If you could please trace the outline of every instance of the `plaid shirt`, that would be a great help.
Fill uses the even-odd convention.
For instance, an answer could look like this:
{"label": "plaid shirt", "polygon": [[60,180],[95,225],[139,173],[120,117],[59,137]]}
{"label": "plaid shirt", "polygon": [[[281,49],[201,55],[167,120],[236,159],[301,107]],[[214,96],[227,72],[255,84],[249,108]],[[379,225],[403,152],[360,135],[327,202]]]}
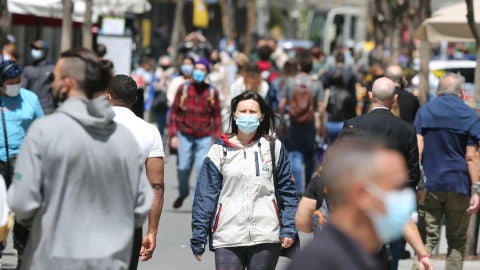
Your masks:
{"label": "plaid shirt", "polygon": [[184,84],[181,85],[177,91],[174,101],[171,108],[169,122],[169,134],[171,138],[177,136],[177,131],[181,132],[185,135],[200,138],[208,136],[212,136],[216,137],[220,136],[221,132],[220,128],[221,124],[220,103],[218,91],[214,88],[205,83],[197,84],[186,81],[189,85],[185,98],[182,103],[182,96],[184,93]]}

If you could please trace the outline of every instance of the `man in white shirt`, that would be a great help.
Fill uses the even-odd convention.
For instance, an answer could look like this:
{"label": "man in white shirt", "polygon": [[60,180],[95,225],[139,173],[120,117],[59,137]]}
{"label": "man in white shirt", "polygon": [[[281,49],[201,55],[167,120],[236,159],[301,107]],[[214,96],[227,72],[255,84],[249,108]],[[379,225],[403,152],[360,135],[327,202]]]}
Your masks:
{"label": "man in white shirt", "polygon": [[130,108],[136,101],[137,85],[133,79],[126,75],[115,75],[113,81],[111,88],[107,90],[107,98],[112,105],[115,113],[114,121],[125,126],[131,131],[138,143],[141,149],[145,163],[147,177],[151,184],[154,192],[154,197],[149,216],[148,232],[142,241],[142,227],[135,229],[133,253],[129,269],[137,269],[139,256],[142,261],[146,261],[151,258],[156,246],[156,236],[164,199],[164,152],[162,138],[157,128],[135,115]]}

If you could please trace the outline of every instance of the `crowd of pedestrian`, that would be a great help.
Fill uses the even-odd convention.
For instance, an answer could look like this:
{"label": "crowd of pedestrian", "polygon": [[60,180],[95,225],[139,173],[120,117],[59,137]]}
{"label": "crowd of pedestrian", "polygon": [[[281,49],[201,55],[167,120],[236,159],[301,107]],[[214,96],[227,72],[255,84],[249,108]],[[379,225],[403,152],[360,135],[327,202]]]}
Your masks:
{"label": "crowd of pedestrian", "polygon": [[[480,121],[477,113],[463,102],[464,84],[462,75],[448,74],[441,78],[436,98],[421,107],[416,96],[407,91],[401,67],[394,65],[386,67],[375,61],[367,68],[356,64],[355,56],[349,48],[339,47],[329,55],[317,47],[301,51],[290,58],[274,39],[259,39],[252,55],[243,55],[234,39],[223,39],[217,50],[200,32],[192,32],[183,40],[176,60],[165,54],[169,49],[142,56],[131,74],[114,75],[113,63],[103,57],[108,48],[98,43],[95,52],[81,48],[64,51],[54,65],[47,60],[49,44],[40,39],[31,44],[32,64],[22,69],[5,45],[0,70],[0,99],[2,127],[0,133],[0,236],[4,236],[14,212],[13,241],[18,254],[18,269],[137,269],[138,261],[148,261],[154,254],[164,199],[164,160],[166,155],[176,155],[176,173],[179,192],[172,207],[179,210],[191,193],[192,213],[191,249],[196,260],[200,261],[207,247],[215,253],[215,269],[275,269],[280,255],[294,258],[287,269],[397,269],[407,242],[415,252],[414,269],[434,269],[429,256],[438,244],[440,227],[444,215],[448,245],[446,269],[462,269],[469,215],[477,214],[480,201]],[[314,232],[315,239],[300,250],[298,231]],[[141,230],[148,215],[147,232]],[[0,239],[0,251],[4,248],[4,239]],[[418,210],[418,222],[412,218]]]}

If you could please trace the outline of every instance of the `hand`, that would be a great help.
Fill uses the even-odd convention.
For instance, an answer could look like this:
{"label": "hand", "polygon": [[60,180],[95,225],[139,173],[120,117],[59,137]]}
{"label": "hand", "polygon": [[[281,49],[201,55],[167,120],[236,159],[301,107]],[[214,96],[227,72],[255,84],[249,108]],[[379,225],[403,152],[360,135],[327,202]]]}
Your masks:
{"label": "hand", "polygon": [[176,137],[172,137],[170,141],[170,146],[175,149],[178,149],[179,143],[179,141],[177,137],[175,136]]}
{"label": "hand", "polygon": [[295,239],[287,238],[281,238],[283,239],[279,239],[281,240],[281,244],[282,248],[287,248],[291,246],[293,244],[294,240]]}
{"label": "hand", "polygon": [[200,262],[202,261],[202,255],[194,255],[195,259]]}
{"label": "hand", "polygon": [[470,200],[470,204],[468,208],[467,209],[467,213],[471,215],[476,213],[479,207],[479,205],[480,199],[478,194],[477,193],[473,193]]}
{"label": "hand", "polygon": [[428,192],[424,189],[420,190],[417,190],[417,199],[419,203],[424,203],[426,198],[427,193]]}
{"label": "hand", "polygon": [[154,233],[149,233],[143,238],[142,242],[142,246],[140,252],[140,259],[142,262],[151,259],[152,256],[156,246],[156,234]]}
{"label": "hand", "polygon": [[432,264],[430,260],[430,258],[426,257],[425,258],[421,258],[423,259],[419,262],[419,270],[432,270],[434,269]]}

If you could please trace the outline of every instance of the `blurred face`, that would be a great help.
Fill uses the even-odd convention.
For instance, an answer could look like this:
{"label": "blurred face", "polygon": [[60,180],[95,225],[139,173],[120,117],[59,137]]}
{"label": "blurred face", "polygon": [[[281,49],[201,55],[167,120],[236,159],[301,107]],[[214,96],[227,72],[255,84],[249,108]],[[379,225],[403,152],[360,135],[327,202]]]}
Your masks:
{"label": "blurred face", "polygon": [[64,76],[63,76],[61,71],[64,63],[64,59],[60,58],[57,62],[53,72],[53,76],[52,81],[50,85],[52,90],[52,94],[55,99],[60,102],[66,100],[69,88]]}
{"label": "blurred face", "polygon": [[183,65],[193,65],[194,64],[191,59],[187,58],[185,58],[182,62]]}
{"label": "blurred face", "polygon": [[236,109],[235,114],[235,120],[240,115],[255,115],[259,117],[261,122],[263,116],[261,113],[260,107],[258,103],[254,100],[250,99],[248,100],[244,100],[239,102]]}

